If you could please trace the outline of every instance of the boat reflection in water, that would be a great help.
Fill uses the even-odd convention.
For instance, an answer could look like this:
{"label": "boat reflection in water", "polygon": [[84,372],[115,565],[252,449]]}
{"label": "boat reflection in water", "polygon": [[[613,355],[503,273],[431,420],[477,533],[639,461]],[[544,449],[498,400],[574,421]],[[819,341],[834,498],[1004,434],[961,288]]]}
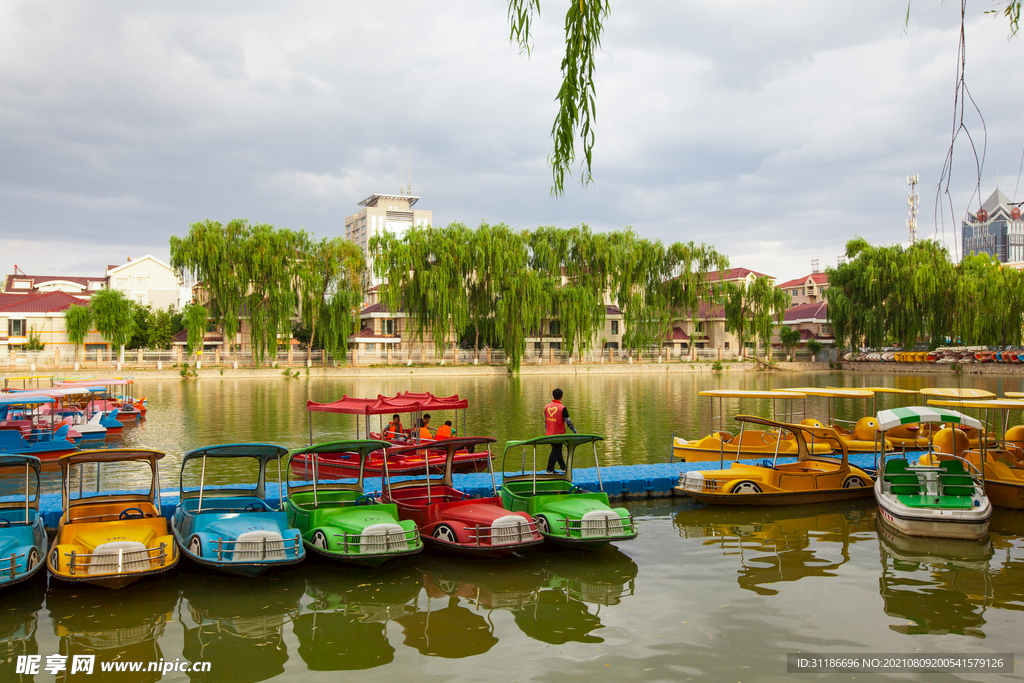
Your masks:
{"label": "boat reflection in water", "polygon": [[293,630],[299,642],[299,655],[311,671],[337,671],[369,669],[393,662],[395,650],[387,639],[386,624],[416,611],[416,600],[422,586],[419,573],[410,567],[378,570],[371,572],[360,571],[350,572],[328,567],[326,571],[310,571],[306,571],[305,594],[313,600],[294,621]]}
{"label": "boat reflection in water", "polygon": [[741,587],[761,595],[775,595],[779,592],[772,584],[797,581],[810,577],[834,577],[837,569],[849,561],[851,543],[873,540],[874,522],[877,507],[869,506],[852,507],[821,504],[789,508],[753,509],[709,507],[682,511],[673,520],[681,536],[688,538],[706,538],[705,545],[719,546],[725,555],[737,555],[740,561],[738,582]]}
{"label": "boat reflection in water", "polygon": [[[304,590],[304,582],[299,569],[285,570],[248,580],[196,571],[182,576],[179,616],[184,632],[183,657],[191,662],[202,661],[218,662],[210,672],[192,672],[188,674],[191,681],[198,682],[230,680],[235,683],[254,683],[268,679],[282,673],[288,656],[283,627],[298,615]],[[229,679],[225,678],[224,666],[230,666]]]}
{"label": "boat reflection in water", "polygon": [[1019,555],[1022,519],[1019,513],[996,510],[990,525],[989,540],[978,542],[932,539],[913,539],[878,528],[882,572],[879,588],[887,615],[907,620],[905,624],[891,624],[889,629],[906,634],[955,634],[984,638],[987,609],[1024,611],[1024,561],[1014,557],[1015,551]]}
{"label": "boat reflection in water", "polygon": [[68,667],[57,675],[57,681],[79,680],[83,677],[82,673],[71,674],[71,662],[75,655],[95,655],[94,674],[106,681],[146,682],[159,680],[163,675],[161,671],[119,672],[100,672],[101,662],[154,662],[164,659],[159,643],[178,603],[178,582],[171,578],[162,578],[118,591],[98,590],[90,586],[62,586],[47,591],[46,602],[55,635],[60,639],[59,654],[67,657]]}
{"label": "boat reflection in water", "polygon": [[[624,598],[633,594],[638,567],[629,557],[614,547],[607,547],[597,552],[584,554],[557,550],[533,554],[528,562],[510,562],[499,565],[431,559],[430,564],[421,567],[428,610],[405,618],[406,643],[426,654],[445,657],[463,657],[487,651],[497,642],[490,613],[493,609],[511,612],[515,623],[527,637],[550,644],[573,642],[600,643],[604,640],[591,634],[602,626],[599,615],[601,607],[619,604]],[[460,627],[471,637],[472,647],[453,647],[438,644],[438,639]],[[446,607],[434,611],[432,602],[447,599]],[[590,605],[597,605],[592,614]]]}
{"label": "boat reflection in water", "polygon": [[45,582],[33,579],[6,595],[0,605],[0,665],[4,671],[4,679],[19,683],[33,681],[34,676],[25,674],[15,674],[16,663],[19,656],[40,654],[35,634],[38,622],[38,612],[42,609],[45,592]]}

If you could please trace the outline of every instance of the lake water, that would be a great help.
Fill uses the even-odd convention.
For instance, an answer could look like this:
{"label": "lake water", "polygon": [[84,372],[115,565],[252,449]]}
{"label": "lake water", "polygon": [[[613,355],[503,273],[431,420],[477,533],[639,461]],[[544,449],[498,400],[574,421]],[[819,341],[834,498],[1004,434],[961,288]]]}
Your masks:
{"label": "lake water", "polygon": [[[679,499],[624,503],[639,517],[640,538],[594,553],[540,550],[525,557],[486,562],[423,554],[379,569],[358,569],[312,560],[292,570],[250,579],[215,575],[188,568],[116,591],[40,581],[13,589],[0,603],[0,680],[30,680],[13,673],[18,654],[90,654],[97,661],[210,661],[209,673],[167,672],[162,681],[353,680],[391,681],[403,677],[447,681],[693,680],[786,681],[786,653],[1014,653],[1024,626],[1024,513],[996,511],[989,541],[979,545],[880,537],[871,501],[821,506],[741,510],[704,507]],[[176,486],[181,453],[216,442],[267,441],[291,447],[309,441],[305,402],[413,390],[469,398],[468,432],[505,440],[542,433],[541,409],[557,384],[579,430],[605,434],[604,462],[615,464],[666,461],[672,432],[689,437],[708,432],[708,411],[696,394],[706,388],[777,388],[812,385],[954,386],[955,376],[748,374],[711,375],[485,378],[415,378],[404,381],[292,379],[137,383],[136,392],[149,398],[149,419],[126,430],[121,442],[164,450],[163,486]],[[313,423],[315,440],[355,436],[354,418],[317,414]],[[907,680],[994,680],[1014,674],[905,674]],[[963,383],[998,392],[1021,389],[1017,379],[969,377]],[[162,680],[158,673],[97,674],[95,680]],[[839,416],[852,420],[871,409],[851,401],[839,406]],[[726,410],[768,414],[771,405],[749,402]],[[868,680],[872,673],[826,676],[826,680]],[[59,676],[63,680],[91,680],[90,675]],[[44,672],[33,680],[54,680]]]}

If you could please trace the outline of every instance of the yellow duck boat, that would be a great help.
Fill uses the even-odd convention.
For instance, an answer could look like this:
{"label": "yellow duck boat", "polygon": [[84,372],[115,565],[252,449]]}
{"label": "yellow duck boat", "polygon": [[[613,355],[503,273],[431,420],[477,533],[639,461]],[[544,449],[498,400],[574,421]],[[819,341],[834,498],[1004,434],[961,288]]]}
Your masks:
{"label": "yellow duck boat", "polygon": [[[778,455],[785,457],[797,456],[797,445],[791,437],[780,440],[778,432],[755,430],[742,430],[738,437],[725,430],[717,431],[700,439],[688,440],[673,436],[673,458],[690,462],[703,462],[748,459]],[[772,401],[772,416],[778,416],[780,412],[787,417],[792,415],[792,401],[805,398],[805,394],[796,391],[766,390],[710,390],[698,392],[699,397],[710,398],[711,429],[724,424],[724,399],[761,399]],[[813,453],[827,454],[832,452],[832,447],[820,442],[813,444]],[[718,398],[718,413],[715,412],[715,402]],[[781,412],[778,401],[784,401]]]}
{"label": "yellow duck boat", "polygon": [[[849,464],[845,444],[831,428],[785,423],[749,416],[738,416],[737,420],[744,428],[747,424],[762,425],[779,432],[789,432],[797,451],[796,462],[779,464],[776,456],[770,464],[767,460],[758,466],[734,461],[729,469],[689,472],[682,473],[675,491],[705,503],[725,505],[766,506],[829,502],[840,500],[872,497],[874,479],[865,471]],[[819,443],[833,439],[840,447],[841,457],[813,454],[808,447],[811,442]]]}
{"label": "yellow duck boat", "polygon": [[[963,408],[971,408],[986,412],[984,423],[993,424],[989,419],[995,410],[996,423],[1001,429],[1002,435],[992,447],[979,448],[970,444],[966,434],[961,430],[944,429],[935,436],[936,458],[941,461],[944,455],[962,457],[981,470],[984,479],[986,493],[994,506],[1024,511],[1024,426],[1007,427],[1010,411],[1024,411],[1024,401],[1011,399],[957,401],[935,400],[929,401],[929,405]],[[921,465],[938,464],[926,454],[921,459]]]}
{"label": "yellow duck boat", "polygon": [[[158,460],[164,457],[164,453],[142,449],[112,449],[75,452],[61,457],[63,511],[56,535],[47,558],[48,569],[54,578],[68,582],[89,583],[111,588],[120,588],[146,576],[167,572],[178,562],[179,557],[166,519],[161,515],[160,504]],[[125,491],[126,481],[132,482],[149,478],[149,492]],[[103,474],[110,488],[117,482],[118,489],[102,490]],[[94,475],[95,484],[83,482],[87,474]],[[116,478],[110,475],[112,470],[117,472]]]}
{"label": "yellow duck boat", "polygon": [[[843,441],[849,453],[874,453],[878,447],[875,437],[877,430],[877,420],[872,416],[861,417],[850,429],[839,424],[839,420],[835,418],[834,403],[836,399],[875,399],[874,390],[861,388],[848,388],[828,387],[824,388],[808,387],[800,387],[792,390],[809,396],[825,398],[827,402],[827,421],[823,422],[812,418],[804,419],[801,424],[817,428],[828,427],[836,433],[836,437],[830,438],[828,442],[835,452],[840,451],[839,441]],[[895,444],[887,438],[884,443],[885,450],[892,450]]]}

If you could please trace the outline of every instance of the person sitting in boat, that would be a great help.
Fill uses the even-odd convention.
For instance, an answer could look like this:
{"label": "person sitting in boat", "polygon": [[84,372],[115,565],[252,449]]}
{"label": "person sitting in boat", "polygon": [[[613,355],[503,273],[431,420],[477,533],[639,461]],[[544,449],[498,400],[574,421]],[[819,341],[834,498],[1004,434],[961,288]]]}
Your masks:
{"label": "person sitting in boat", "polygon": [[384,437],[385,439],[390,440],[405,437],[405,430],[399,415],[395,414],[385,430]]}
{"label": "person sitting in boat", "polygon": [[447,421],[441,426],[436,430],[434,437],[435,440],[447,439],[452,437],[452,421]]}
{"label": "person sitting in boat", "polygon": [[419,437],[420,441],[433,440],[434,438],[429,429],[429,422],[432,417],[428,414],[424,414],[420,422]]}

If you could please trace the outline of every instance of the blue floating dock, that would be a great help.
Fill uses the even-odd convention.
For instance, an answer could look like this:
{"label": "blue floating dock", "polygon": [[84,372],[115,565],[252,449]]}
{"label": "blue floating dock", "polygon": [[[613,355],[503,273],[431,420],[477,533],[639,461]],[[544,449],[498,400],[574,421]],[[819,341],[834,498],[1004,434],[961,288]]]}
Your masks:
{"label": "blue floating dock", "polygon": [[[674,495],[674,488],[678,483],[680,473],[701,470],[718,469],[718,461],[688,463],[682,462],[601,467],[600,483],[596,468],[573,469],[573,483],[595,492],[603,489],[611,499],[637,499],[667,497]],[[455,487],[470,494],[491,495],[491,476],[486,473],[454,474]],[[61,497],[60,493],[42,494],[40,501],[40,512],[48,529],[56,529],[62,512]],[[179,489],[165,489],[160,492],[162,513],[167,518],[172,517],[179,500]],[[874,454],[854,454],[849,456],[849,464],[865,469],[874,468]],[[276,506],[280,504],[280,493],[277,483],[268,481],[266,485],[266,499],[271,505]],[[364,485],[367,491],[381,491],[381,478],[367,478]],[[742,460],[747,464],[755,464],[763,460]],[[780,458],[779,462],[792,462],[794,458]],[[500,487],[501,477],[496,475],[496,481]],[[726,468],[734,461],[725,461]]]}

